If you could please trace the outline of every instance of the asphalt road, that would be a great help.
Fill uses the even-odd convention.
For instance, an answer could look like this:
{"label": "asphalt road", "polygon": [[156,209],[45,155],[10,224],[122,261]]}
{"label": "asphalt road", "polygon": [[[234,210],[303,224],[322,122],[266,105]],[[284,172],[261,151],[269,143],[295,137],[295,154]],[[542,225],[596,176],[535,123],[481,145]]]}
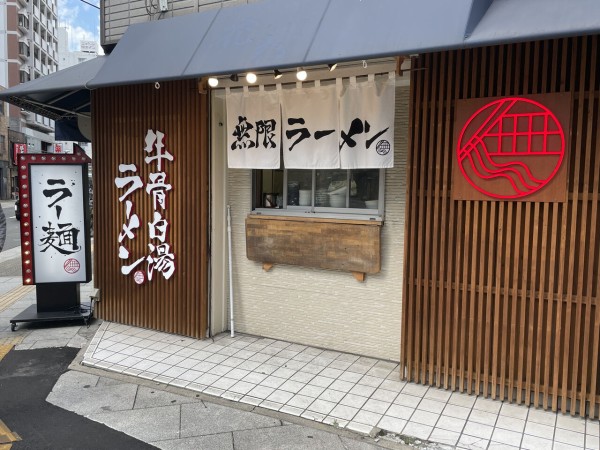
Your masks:
{"label": "asphalt road", "polygon": [[2,202],[3,210],[6,217],[7,227],[7,234],[6,239],[3,250],[8,250],[12,248],[20,246],[20,223],[16,220],[14,210],[14,201],[12,202]]}
{"label": "asphalt road", "polygon": [[60,375],[66,372],[68,366],[77,354],[78,349],[68,348],[48,348],[35,350],[10,351],[0,362],[0,417],[11,431],[17,433],[23,440],[13,444],[13,449],[78,449],[154,449],[155,447],[81,416],[53,405],[45,401]]}

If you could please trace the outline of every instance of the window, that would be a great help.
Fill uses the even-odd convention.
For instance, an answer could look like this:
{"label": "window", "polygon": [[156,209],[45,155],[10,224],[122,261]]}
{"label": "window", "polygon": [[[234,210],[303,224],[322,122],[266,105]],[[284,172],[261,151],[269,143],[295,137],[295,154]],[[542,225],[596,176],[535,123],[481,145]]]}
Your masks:
{"label": "window", "polygon": [[383,212],[384,188],[384,169],[360,169],[344,170],[340,169],[328,170],[319,169],[315,170],[281,169],[279,170],[254,170],[253,209],[256,213],[265,214],[304,214],[331,215],[350,214],[368,216],[381,216]]}

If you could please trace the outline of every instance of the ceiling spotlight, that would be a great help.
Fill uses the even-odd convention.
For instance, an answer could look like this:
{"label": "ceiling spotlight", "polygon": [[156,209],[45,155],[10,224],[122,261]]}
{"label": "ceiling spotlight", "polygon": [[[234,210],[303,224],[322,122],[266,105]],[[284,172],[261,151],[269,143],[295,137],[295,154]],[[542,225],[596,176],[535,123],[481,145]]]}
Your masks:
{"label": "ceiling spotlight", "polygon": [[217,78],[213,77],[209,77],[208,80],[208,85],[213,88],[217,87],[219,83],[219,81]]}
{"label": "ceiling spotlight", "polygon": [[300,81],[305,81],[307,78],[307,73],[304,69],[300,68],[299,68],[296,74],[296,78]]}
{"label": "ceiling spotlight", "polygon": [[256,74],[252,73],[253,72],[248,72],[246,76],[246,81],[251,84],[255,83],[257,81],[257,77]]}
{"label": "ceiling spotlight", "polygon": [[332,71],[336,69],[337,65],[337,63],[332,63],[334,64],[328,64],[329,71]]}
{"label": "ceiling spotlight", "polygon": [[230,76],[230,80],[234,82],[235,82],[239,81],[239,77],[238,74],[233,74]]}
{"label": "ceiling spotlight", "polygon": [[274,79],[280,79],[283,75],[283,73],[276,69],[275,68],[273,72],[274,76]]}

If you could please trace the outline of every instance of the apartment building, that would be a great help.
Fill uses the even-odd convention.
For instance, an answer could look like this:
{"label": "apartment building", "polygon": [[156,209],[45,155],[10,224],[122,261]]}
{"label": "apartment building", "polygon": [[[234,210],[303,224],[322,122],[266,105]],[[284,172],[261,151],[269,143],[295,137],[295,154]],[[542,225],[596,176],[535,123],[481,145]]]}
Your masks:
{"label": "apartment building", "polygon": [[[58,67],[57,56],[58,50],[57,31],[57,0],[14,0],[0,3],[0,69],[0,86],[7,88],[55,72]],[[27,144],[27,152],[46,152],[54,140],[53,134],[54,124],[49,118],[23,109],[17,106],[6,104],[3,113],[7,118],[5,127],[0,128],[0,159],[0,198],[9,198],[16,190],[16,170],[10,160],[14,152],[15,144]]]}

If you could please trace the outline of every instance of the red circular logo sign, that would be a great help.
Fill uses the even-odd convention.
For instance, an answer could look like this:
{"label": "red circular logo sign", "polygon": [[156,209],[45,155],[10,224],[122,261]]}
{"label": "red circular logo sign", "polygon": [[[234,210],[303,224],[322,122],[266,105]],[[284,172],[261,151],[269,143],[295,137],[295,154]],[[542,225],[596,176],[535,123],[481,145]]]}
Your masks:
{"label": "red circular logo sign", "polygon": [[143,271],[136,271],[134,274],[134,278],[133,276],[135,283],[136,283],[140,285],[144,283],[145,281],[145,275]]}
{"label": "red circular logo sign", "polygon": [[79,271],[80,267],[80,264],[78,260],[71,258],[67,260],[66,260],[63,266],[66,273],[73,274]]}
{"label": "red circular logo sign", "polygon": [[461,131],[457,148],[457,161],[462,174],[472,187],[490,197],[501,199],[513,199],[528,196],[538,191],[548,184],[557,173],[565,156],[565,140],[563,128],[554,114],[541,103],[525,98],[504,98],[489,103],[477,110],[467,121]]}

